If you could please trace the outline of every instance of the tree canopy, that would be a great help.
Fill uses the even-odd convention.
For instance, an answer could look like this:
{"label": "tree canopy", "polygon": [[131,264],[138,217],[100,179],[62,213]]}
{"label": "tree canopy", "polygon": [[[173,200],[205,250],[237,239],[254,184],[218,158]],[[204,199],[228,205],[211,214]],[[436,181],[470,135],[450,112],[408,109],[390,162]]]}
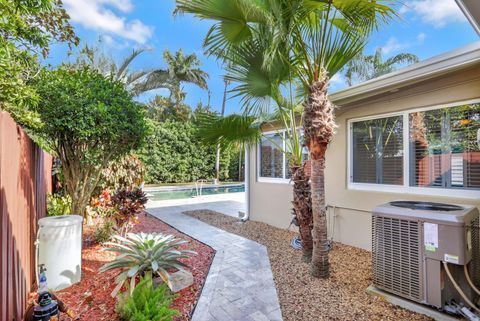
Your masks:
{"label": "tree canopy", "polygon": [[78,39],[68,21],[69,17],[59,1],[55,0],[26,0],[22,1],[8,0],[0,0],[0,108],[9,112],[18,122],[32,126],[39,126],[39,118],[30,108],[37,103],[38,98],[33,89],[26,84],[30,80],[38,71],[37,55],[47,57],[50,43],[54,41],[78,44]]}
{"label": "tree canopy", "polygon": [[76,69],[64,65],[54,70],[43,70],[34,84],[40,99],[35,111],[39,114],[44,125],[34,132],[43,137],[62,162],[67,192],[73,199],[72,209],[73,213],[82,213],[90,198],[91,194],[97,185],[100,177],[101,170],[107,166],[110,161],[128,153],[133,149],[139,148],[143,143],[148,130],[144,117],[142,107],[132,99],[131,95],[124,89],[123,84],[109,80],[99,73],[87,67]]}

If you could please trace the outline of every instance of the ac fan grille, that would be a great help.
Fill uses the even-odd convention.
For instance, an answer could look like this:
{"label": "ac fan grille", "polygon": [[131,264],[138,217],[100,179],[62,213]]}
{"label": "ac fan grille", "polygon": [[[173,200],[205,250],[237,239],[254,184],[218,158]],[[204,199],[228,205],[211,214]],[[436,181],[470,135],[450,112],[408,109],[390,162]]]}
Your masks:
{"label": "ac fan grille", "polygon": [[417,301],[422,300],[422,286],[421,281],[423,273],[421,266],[420,248],[421,244],[420,237],[420,223],[415,221],[403,220],[393,218],[378,216],[374,216],[372,222],[373,233],[372,237],[373,281],[374,285],[389,292]]}

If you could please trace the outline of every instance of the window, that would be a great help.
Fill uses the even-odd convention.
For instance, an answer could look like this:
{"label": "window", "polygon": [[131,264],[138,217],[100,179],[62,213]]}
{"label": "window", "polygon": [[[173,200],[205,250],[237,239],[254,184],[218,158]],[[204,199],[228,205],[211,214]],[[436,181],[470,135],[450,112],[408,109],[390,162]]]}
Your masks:
{"label": "window", "polygon": [[410,132],[410,160],[411,164],[410,181],[411,186],[446,188],[480,189],[480,104],[468,104],[456,107],[413,113],[409,114]]}
{"label": "window", "polygon": [[284,156],[282,151],[283,147],[283,138],[277,133],[275,134],[271,134],[262,139],[260,145],[260,177],[277,178],[284,178]]}
{"label": "window", "polygon": [[[286,131],[280,131],[273,134],[266,134],[260,141],[258,149],[258,177],[261,179],[273,180],[279,182],[283,182],[288,183],[291,178],[291,173],[289,165],[289,159],[288,154],[291,150]],[[304,160],[308,158],[308,150],[304,147],[302,150]],[[303,131],[299,132],[301,140],[303,140]]]}
{"label": "window", "polygon": [[[398,115],[350,122],[350,144],[349,148],[350,158],[349,172],[350,176],[349,186],[353,188],[361,188],[370,189],[379,186],[379,190],[386,190],[384,185],[391,185],[395,192],[400,188],[405,188],[401,191],[419,192],[418,188],[433,191],[457,189],[464,190],[465,195],[478,195],[480,188],[480,103],[470,103],[461,105],[403,113]],[[468,190],[474,190],[478,194],[468,194]]]}
{"label": "window", "polygon": [[357,122],[353,123],[352,130],[353,166],[353,177],[352,181],[358,183],[365,183],[403,185],[403,120],[402,116],[393,116],[395,117],[382,118]]}

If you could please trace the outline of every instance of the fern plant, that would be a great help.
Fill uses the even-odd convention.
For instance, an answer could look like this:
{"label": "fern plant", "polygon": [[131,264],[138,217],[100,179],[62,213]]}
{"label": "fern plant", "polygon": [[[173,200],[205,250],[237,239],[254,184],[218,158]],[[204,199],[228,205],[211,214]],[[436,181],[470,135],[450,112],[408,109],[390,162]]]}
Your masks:
{"label": "fern plant", "polygon": [[189,257],[186,254],[197,254],[194,251],[179,249],[180,245],[187,243],[187,241],[177,238],[172,235],[166,235],[158,233],[142,233],[136,234],[130,233],[125,237],[114,235],[113,238],[114,242],[106,242],[104,251],[112,251],[119,254],[115,259],[99,268],[101,273],[113,269],[119,269],[123,271],[117,276],[116,281],[117,285],[113,291],[112,296],[116,295],[123,285],[129,282],[129,286],[132,292],[135,287],[136,276],[155,275],[160,276],[164,282],[171,286],[171,277],[169,271],[173,269],[183,271],[186,265],[178,260]]}
{"label": "fern plant", "polygon": [[179,315],[179,311],[169,308],[175,298],[171,294],[167,286],[164,283],[157,287],[153,286],[152,278],[147,276],[142,278],[131,294],[125,293],[119,296],[119,299],[116,306],[116,311],[119,315],[121,319],[129,321],[169,321],[173,320],[173,317]]}

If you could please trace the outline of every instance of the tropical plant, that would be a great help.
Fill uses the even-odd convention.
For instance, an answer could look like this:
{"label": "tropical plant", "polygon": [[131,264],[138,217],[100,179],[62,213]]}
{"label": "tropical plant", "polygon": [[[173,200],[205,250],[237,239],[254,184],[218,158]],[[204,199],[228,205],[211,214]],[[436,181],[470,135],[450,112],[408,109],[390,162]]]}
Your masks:
{"label": "tropical plant", "polygon": [[62,164],[66,192],[72,199],[72,213],[79,214],[84,214],[91,197],[99,182],[102,171],[111,161],[129,153],[143,144],[148,129],[144,117],[142,107],[136,103],[120,83],[110,81],[97,72],[92,70],[87,67],[74,70],[67,66],[62,66],[54,70],[43,70],[34,83],[35,88],[41,99],[36,109],[45,125],[35,131],[39,136],[43,137],[59,159]]}
{"label": "tropical plant", "polygon": [[[217,144],[216,151],[215,173],[215,183],[218,183],[220,179],[220,160],[221,148],[220,144]],[[228,85],[231,84],[229,80],[225,78],[224,81],[224,91],[223,95],[222,106],[220,115],[223,117],[225,115],[225,111],[227,96]]]}
{"label": "tropical plant", "polygon": [[115,232],[115,224],[112,220],[106,219],[100,226],[96,226],[93,235],[94,240],[99,243],[104,243],[111,240],[112,236]]}
{"label": "tropical plant", "polygon": [[128,292],[126,293],[120,294],[116,306],[116,311],[122,320],[131,321],[171,321],[174,317],[179,315],[179,311],[169,308],[174,299],[167,285],[163,284],[156,287],[154,286],[152,278],[147,275],[141,278],[138,284],[130,296]]}
{"label": "tropical plant", "polygon": [[[192,13],[202,19],[212,19],[216,22],[209,31],[204,42],[207,52],[233,64],[229,73],[232,80],[242,83],[234,89],[249,109],[257,109],[269,106],[272,96],[280,103],[279,96],[282,80],[298,81],[304,98],[303,123],[305,143],[309,150],[311,161],[311,180],[314,246],[312,255],[311,274],[316,277],[328,277],[329,273],[328,251],[330,247],[327,237],[326,210],[324,180],[325,152],[335,132],[334,107],[328,97],[329,80],[351,60],[362,51],[371,33],[394,16],[396,12],[388,4],[393,2],[364,0],[337,0],[333,1],[313,0],[274,0],[261,2],[250,0],[177,0],[176,11]],[[244,70],[245,62],[258,68]]]}
{"label": "tropical plant", "polygon": [[48,194],[46,199],[47,203],[47,215],[50,216],[56,216],[67,215],[72,213],[71,211],[72,201],[70,196],[68,195],[56,194]]}
{"label": "tropical plant", "polygon": [[113,217],[120,232],[123,235],[127,234],[129,230],[137,220],[137,215],[144,209],[146,204],[148,200],[145,193],[139,188],[129,189],[131,188],[124,188],[119,190],[112,196],[112,203],[116,210]]}
{"label": "tropical plant", "polygon": [[201,64],[195,54],[185,56],[182,49],[176,52],[174,57],[169,50],[164,50],[164,59],[167,64],[167,69],[160,68],[147,70],[138,70],[134,71],[130,70],[132,62],[148,49],[135,49],[118,64],[111,58],[105,54],[99,46],[92,46],[85,45],[79,52],[73,65],[80,67],[89,66],[115,81],[120,81],[133,96],[137,96],[148,91],[162,88],[170,90],[170,95],[178,104],[182,99],[182,92],[180,87],[182,83],[191,83],[204,89],[208,88],[206,82],[208,74],[197,67]]}
{"label": "tropical plant", "polygon": [[[174,56],[168,49],[164,51],[163,57],[167,64],[167,70],[169,77],[169,82],[170,98],[174,101],[176,106],[180,104],[184,100],[185,94],[182,90],[181,85],[183,83],[188,83],[193,84],[203,89],[208,89],[207,83],[208,75],[207,73],[199,68],[200,62],[195,53],[193,54],[185,55],[182,49],[178,50]],[[156,73],[151,73],[151,81],[155,81]]]}
{"label": "tropical plant", "polygon": [[124,284],[129,284],[131,292],[135,288],[136,276],[143,276],[147,274],[151,276],[159,276],[165,282],[170,285],[171,276],[170,271],[174,269],[183,271],[186,265],[179,260],[188,257],[187,254],[197,254],[193,251],[181,249],[180,246],[188,242],[170,235],[155,233],[148,234],[144,233],[135,234],[130,233],[125,237],[118,235],[113,236],[114,242],[108,242],[104,245],[109,246],[103,250],[110,251],[120,254],[115,259],[99,268],[101,273],[113,269],[120,269],[121,273],[117,276],[116,281],[117,285],[112,294],[113,298]]}
{"label": "tropical plant", "polygon": [[[298,114],[294,105],[290,104],[285,108],[278,108],[277,113],[265,119],[242,115],[231,115],[224,117],[217,115],[205,115],[201,120],[198,134],[202,142],[213,146],[217,144],[227,147],[233,144],[243,149],[253,146],[263,137],[267,139],[286,155],[293,184],[293,211],[298,223],[302,243],[303,261],[310,262],[312,254],[313,242],[311,233],[312,227],[312,219],[309,178],[305,168],[303,142],[301,135],[298,129],[302,124],[297,122]],[[283,140],[283,144],[278,144],[267,135],[263,135],[260,127],[262,123],[266,132],[270,129],[279,133],[278,137]],[[279,124],[286,129],[286,136],[278,131]]]}
{"label": "tropical plant", "polygon": [[17,122],[33,127],[41,126],[40,120],[32,108],[38,101],[38,97],[32,87],[28,85],[28,81],[35,76],[39,68],[37,56],[38,51],[44,57],[48,56],[50,42],[64,42],[70,45],[78,44],[78,39],[68,21],[69,17],[59,1],[53,0],[40,0],[36,1],[30,0],[23,1],[11,0],[0,0],[0,110],[8,111]]}
{"label": "tropical plant", "polygon": [[374,55],[365,55],[362,53],[358,54],[355,58],[348,62],[345,67],[345,77],[348,85],[351,86],[355,83],[364,81],[375,78],[394,71],[398,66],[416,63],[420,60],[416,55],[408,53],[401,53],[389,58],[384,62],[382,52],[382,47],[376,49]]}

